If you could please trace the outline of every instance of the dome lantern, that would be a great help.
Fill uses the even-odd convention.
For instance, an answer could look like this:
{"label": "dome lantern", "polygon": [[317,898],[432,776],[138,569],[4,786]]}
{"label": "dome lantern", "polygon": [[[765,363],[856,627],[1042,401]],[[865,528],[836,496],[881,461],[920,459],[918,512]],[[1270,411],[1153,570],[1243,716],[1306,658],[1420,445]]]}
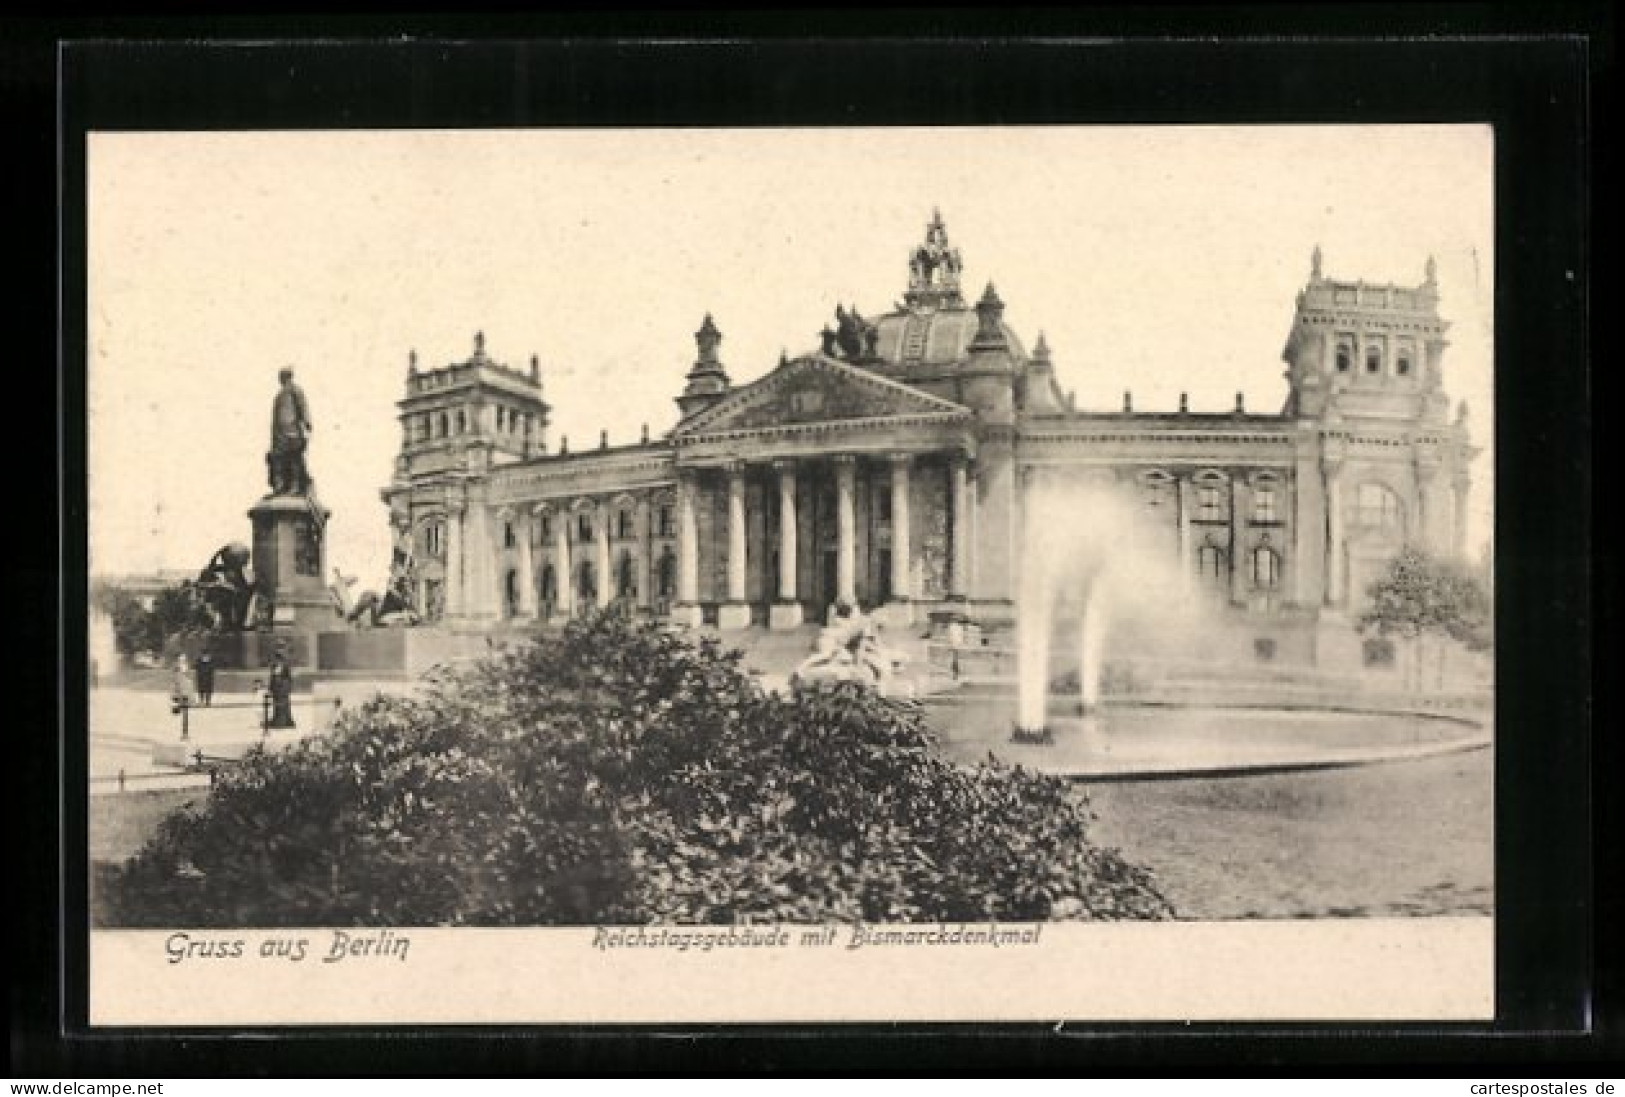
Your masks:
{"label": "dome lantern", "polygon": [[932,219],[927,227],[925,241],[911,252],[909,263],[909,287],[903,298],[910,308],[921,309],[962,306],[964,301],[960,291],[961,256],[957,248],[950,246],[945,226],[939,210],[934,209]]}

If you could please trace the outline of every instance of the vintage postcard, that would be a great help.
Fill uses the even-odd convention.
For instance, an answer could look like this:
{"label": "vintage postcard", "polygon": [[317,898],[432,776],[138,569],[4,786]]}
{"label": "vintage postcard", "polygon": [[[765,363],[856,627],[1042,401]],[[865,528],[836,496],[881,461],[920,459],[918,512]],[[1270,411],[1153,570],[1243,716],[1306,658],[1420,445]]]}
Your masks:
{"label": "vintage postcard", "polygon": [[1484,1020],[1494,1016],[1493,132],[1480,124],[91,132],[87,141],[89,553],[90,1023],[111,1026],[774,1021]]}

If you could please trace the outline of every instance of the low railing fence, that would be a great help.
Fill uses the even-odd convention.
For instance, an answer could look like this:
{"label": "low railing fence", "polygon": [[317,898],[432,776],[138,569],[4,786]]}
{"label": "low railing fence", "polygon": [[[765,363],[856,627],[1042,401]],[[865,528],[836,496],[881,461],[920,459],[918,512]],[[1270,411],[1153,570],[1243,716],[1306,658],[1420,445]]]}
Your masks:
{"label": "low railing fence", "polygon": [[[330,708],[335,714],[343,702],[338,698],[291,698],[279,704],[268,691],[254,701],[226,702],[201,704],[188,697],[176,697],[171,704],[171,713],[178,718],[179,737],[180,741],[190,741],[194,714],[250,710],[257,711],[259,729],[262,736],[268,738],[273,730],[296,729],[298,725],[292,718],[292,711],[295,706],[317,709]],[[279,720],[278,707],[284,707],[288,710],[285,724]]]}

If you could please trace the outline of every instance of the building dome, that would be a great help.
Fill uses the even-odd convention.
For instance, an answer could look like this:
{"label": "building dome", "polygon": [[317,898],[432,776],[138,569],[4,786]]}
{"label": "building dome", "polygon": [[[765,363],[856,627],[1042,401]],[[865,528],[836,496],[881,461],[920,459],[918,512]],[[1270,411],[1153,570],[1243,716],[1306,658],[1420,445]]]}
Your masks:
{"label": "building dome", "polygon": [[[878,335],[875,345],[875,355],[884,365],[902,368],[944,366],[965,361],[979,329],[979,318],[975,309],[963,304],[955,306],[904,309],[875,318]],[[1022,342],[1011,327],[1001,320],[999,326],[1011,356],[1018,361],[1026,361],[1028,356]]]}
{"label": "building dome", "polygon": [[940,212],[934,211],[923,242],[909,252],[907,288],[895,309],[870,321],[839,306],[836,311],[838,329],[824,329],[824,352],[908,381],[936,380],[953,374],[976,354],[985,362],[990,353],[1011,366],[1019,366],[1029,360],[1022,341],[1003,320],[1003,304],[991,285],[975,305],[968,303],[961,289],[962,260],[958,248],[951,246]]}

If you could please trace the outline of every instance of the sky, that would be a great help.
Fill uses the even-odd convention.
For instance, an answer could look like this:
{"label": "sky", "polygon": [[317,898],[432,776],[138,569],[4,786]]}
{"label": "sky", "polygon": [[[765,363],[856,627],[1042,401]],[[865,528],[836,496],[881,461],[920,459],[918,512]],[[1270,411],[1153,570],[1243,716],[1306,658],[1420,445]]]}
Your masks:
{"label": "sky", "polygon": [[1228,410],[1240,390],[1250,411],[1278,411],[1286,394],[1281,351],[1317,243],[1327,277],[1418,285],[1429,255],[1437,260],[1441,313],[1452,325],[1444,366],[1445,391],[1468,404],[1478,457],[1469,509],[1469,552],[1488,542],[1492,525],[1493,138],[1488,126],[1016,127],[930,129],[346,131],[91,134],[88,151],[88,477],[92,574],[200,568],[223,542],[250,540],[247,510],[264,492],[270,409],[278,369],[291,365],[312,406],[311,471],[331,518],[329,563],[373,586],[387,575],[390,532],[381,498],[401,436],[395,413],[412,349],[426,368],[466,359],[480,330],[492,358],[522,366],[537,354],[552,415],[550,450],[566,434],[574,450],[670,429],[702,317],[709,311],[723,334],[721,357],[736,385],[771,371],[782,353],[810,352],[839,302],[870,316],[889,310],[907,285],[907,257],[937,207],[962,255],[967,296],[994,281],[1011,324],[1029,347],[1045,333],[1062,387],[1075,390],[1079,409],[1115,410],[1129,388],[1137,410],[1173,409],[1186,391],[1193,411]]}

